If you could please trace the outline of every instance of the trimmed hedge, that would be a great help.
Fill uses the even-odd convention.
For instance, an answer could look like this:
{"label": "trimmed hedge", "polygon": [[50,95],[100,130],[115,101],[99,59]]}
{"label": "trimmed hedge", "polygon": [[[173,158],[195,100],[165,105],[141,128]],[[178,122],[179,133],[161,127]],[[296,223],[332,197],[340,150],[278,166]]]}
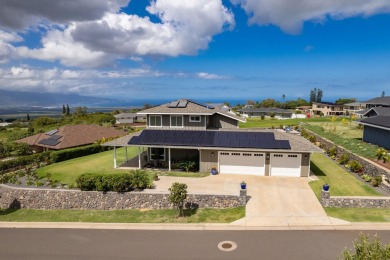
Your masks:
{"label": "trimmed hedge", "polygon": [[101,191],[105,192],[109,191],[122,192],[127,192],[132,190],[136,188],[141,189],[152,187],[153,183],[149,178],[147,172],[138,170],[136,171],[132,171],[129,173],[119,173],[109,174],[93,173],[89,173],[81,174],[76,180],[76,185],[83,191]]}
{"label": "trimmed hedge", "polygon": [[106,151],[110,148],[109,147],[98,145],[100,144],[94,144],[75,148],[71,148],[63,150],[55,151],[51,151],[50,158],[51,162],[55,163],[58,162],[69,160],[71,159],[89,155],[94,154],[101,152]]}

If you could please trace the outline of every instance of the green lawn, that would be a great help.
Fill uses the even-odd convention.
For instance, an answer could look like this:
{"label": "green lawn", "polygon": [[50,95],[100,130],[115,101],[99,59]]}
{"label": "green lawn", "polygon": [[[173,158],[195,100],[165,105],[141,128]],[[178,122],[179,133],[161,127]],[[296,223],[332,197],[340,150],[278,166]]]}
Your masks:
{"label": "green lawn", "polygon": [[285,119],[281,120],[269,118],[264,118],[266,119],[262,120],[259,118],[248,118],[246,119],[246,123],[241,123],[240,121],[239,127],[242,128],[269,128],[273,127],[278,128],[282,125],[288,126],[299,125],[299,123],[304,122],[328,122],[330,118],[324,117],[313,117],[315,118],[294,119]]}
{"label": "green lawn", "polygon": [[386,208],[381,209],[379,208],[325,208],[326,213],[330,216],[352,222],[390,222],[390,209]]}
{"label": "green lawn", "polygon": [[166,210],[150,210],[146,211],[136,210],[111,210],[107,211],[91,210],[33,210],[29,209],[15,210],[0,210],[0,221],[31,222],[88,222],[111,223],[229,223],[242,218],[245,216],[245,207],[236,207],[238,208],[226,209],[207,209],[189,210],[185,211],[186,217],[177,218],[177,210],[168,209]]}
{"label": "green lawn", "polygon": [[[46,166],[37,170],[38,176],[46,176],[47,172],[51,174],[53,180],[57,180],[65,184],[74,184],[76,179],[80,174],[89,172],[104,173],[108,174],[120,171],[127,171],[125,170],[113,169],[113,164],[114,153],[112,150],[100,153],[81,157]],[[118,148],[117,151],[117,160],[118,164],[125,161],[125,148]],[[132,158],[138,154],[138,151],[136,147],[128,148],[128,158]]]}
{"label": "green lawn", "polygon": [[311,157],[311,169],[315,175],[319,178],[319,180],[310,182],[309,184],[319,200],[321,196],[322,185],[326,183],[330,184],[330,192],[332,196],[381,196],[378,192],[371,187],[360,181],[350,173],[344,168],[339,165],[331,159],[325,155],[320,153],[314,153]]}

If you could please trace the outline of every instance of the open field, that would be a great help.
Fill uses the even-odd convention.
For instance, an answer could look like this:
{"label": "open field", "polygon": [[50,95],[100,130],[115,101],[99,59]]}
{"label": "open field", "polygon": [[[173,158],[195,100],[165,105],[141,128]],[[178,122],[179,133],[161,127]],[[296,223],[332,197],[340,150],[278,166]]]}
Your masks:
{"label": "open field", "polygon": [[314,153],[311,157],[311,169],[315,175],[319,178],[319,180],[310,182],[309,184],[313,190],[319,200],[321,198],[321,194],[322,186],[326,183],[330,185],[330,189],[331,195],[336,196],[381,196],[378,192],[371,187],[362,182],[357,179],[344,168],[339,165],[331,159],[325,155],[320,153]]}
{"label": "open field", "polygon": [[242,128],[269,128],[273,127],[278,128],[282,125],[287,126],[291,126],[298,125],[302,122],[310,123],[313,122],[328,122],[330,118],[326,117],[313,117],[315,118],[294,119],[285,119],[281,120],[273,118],[264,118],[266,119],[262,120],[259,118],[248,118],[246,119],[246,123],[239,123],[239,127]]}
{"label": "open field", "polygon": [[245,216],[245,207],[236,207],[238,208],[224,209],[209,209],[185,210],[186,217],[176,218],[178,211],[173,209],[159,210],[80,210],[33,210],[29,209],[11,210],[0,210],[0,221],[31,222],[83,222],[106,223],[229,223],[242,218]]}

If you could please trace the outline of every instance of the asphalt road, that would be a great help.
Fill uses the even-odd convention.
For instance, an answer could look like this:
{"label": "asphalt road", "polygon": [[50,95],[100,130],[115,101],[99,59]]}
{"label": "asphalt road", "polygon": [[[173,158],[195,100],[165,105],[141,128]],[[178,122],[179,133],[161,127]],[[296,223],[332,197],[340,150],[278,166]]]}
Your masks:
{"label": "asphalt road", "polygon": [[[359,231],[151,231],[129,230],[101,230],[69,229],[25,229],[5,228],[0,230],[0,259],[140,259],[178,259],[182,260],[193,259],[293,259],[336,259],[345,247],[352,248],[352,241],[358,237]],[[230,252],[225,252],[218,249],[218,244],[225,240],[237,242],[237,249]],[[390,243],[390,231],[364,231],[370,235],[379,234],[383,243]]]}

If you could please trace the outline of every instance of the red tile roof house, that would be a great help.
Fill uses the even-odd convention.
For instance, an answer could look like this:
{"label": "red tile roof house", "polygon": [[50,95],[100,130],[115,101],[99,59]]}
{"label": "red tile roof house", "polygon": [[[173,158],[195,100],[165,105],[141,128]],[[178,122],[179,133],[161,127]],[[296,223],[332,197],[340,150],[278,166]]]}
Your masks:
{"label": "red tile roof house", "polygon": [[59,129],[55,129],[45,133],[41,133],[15,141],[21,143],[26,143],[36,152],[41,152],[45,150],[59,150],[67,148],[82,146],[94,143],[104,138],[109,138],[120,137],[126,135],[127,133],[123,131],[101,126],[94,124],[88,125],[72,125],[60,127]]}
{"label": "red tile roof house", "polygon": [[[214,168],[221,174],[251,174],[261,176],[280,176],[303,177],[310,176],[310,156],[312,152],[322,151],[300,136],[283,132],[282,130],[268,130],[238,129],[238,122],[245,122],[245,120],[222,106],[213,106],[206,104],[201,104],[191,100],[182,99],[138,112],[147,117],[147,128],[141,132],[137,132],[132,136],[126,136],[102,145],[118,147],[138,147],[138,156],[125,165],[128,167],[141,168],[155,160],[164,161],[169,171],[172,169],[172,163],[185,158],[195,158],[199,163],[199,172],[210,172]],[[114,151],[114,167],[116,167],[116,159]]]}

